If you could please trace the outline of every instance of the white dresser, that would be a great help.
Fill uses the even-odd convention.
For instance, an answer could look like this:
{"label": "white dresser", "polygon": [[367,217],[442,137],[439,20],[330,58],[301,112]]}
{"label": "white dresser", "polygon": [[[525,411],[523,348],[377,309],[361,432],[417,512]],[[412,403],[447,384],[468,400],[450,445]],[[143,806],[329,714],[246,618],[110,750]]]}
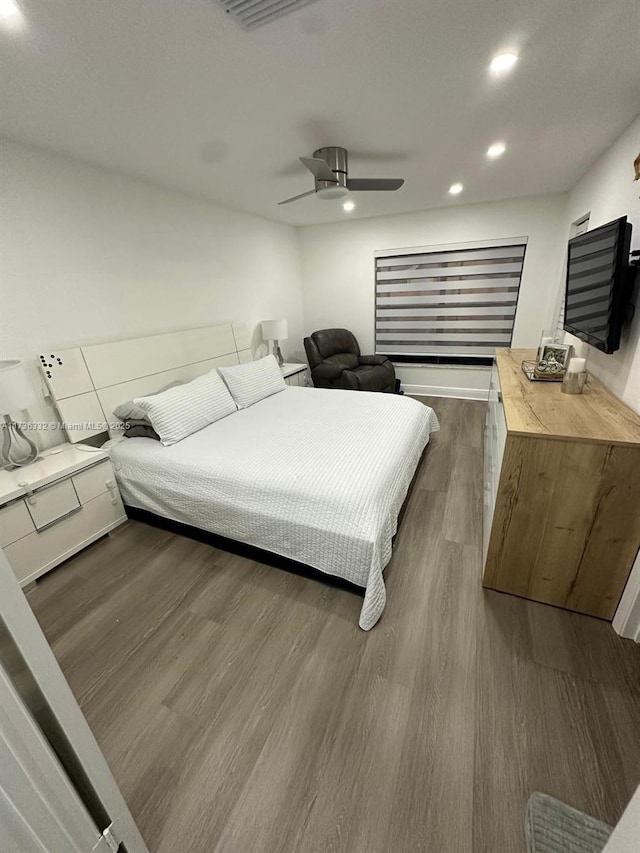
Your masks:
{"label": "white dresser", "polygon": [[108,454],[99,450],[66,444],[44,451],[41,459],[30,465],[11,471],[0,471],[0,544],[20,583],[26,585],[125,521],[126,516]]}
{"label": "white dresser", "polygon": [[307,365],[300,363],[284,363],[281,367],[285,381],[287,385],[299,386],[303,387],[306,385]]}
{"label": "white dresser", "polygon": [[507,435],[507,428],[496,361],[494,361],[489,388],[488,404],[484,434],[484,462],[483,495],[484,506],[483,517],[483,565],[486,560],[499,482]]}

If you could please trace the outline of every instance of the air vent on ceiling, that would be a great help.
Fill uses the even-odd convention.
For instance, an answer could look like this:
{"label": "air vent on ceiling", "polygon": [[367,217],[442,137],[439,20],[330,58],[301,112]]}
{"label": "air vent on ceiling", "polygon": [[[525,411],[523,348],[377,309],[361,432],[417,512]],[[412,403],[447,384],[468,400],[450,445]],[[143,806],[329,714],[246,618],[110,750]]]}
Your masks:
{"label": "air vent on ceiling", "polygon": [[215,1],[246,30],[252,30],[286,15],[315,1],[316,0],[217,0]]}

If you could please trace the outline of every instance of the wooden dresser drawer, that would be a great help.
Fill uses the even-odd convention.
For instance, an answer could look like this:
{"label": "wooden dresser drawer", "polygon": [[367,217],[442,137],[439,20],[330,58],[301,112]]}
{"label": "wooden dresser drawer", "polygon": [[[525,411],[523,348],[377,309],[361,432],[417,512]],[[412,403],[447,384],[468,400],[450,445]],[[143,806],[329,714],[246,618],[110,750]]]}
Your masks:
{"label": "wooden dresser drawer", "polygon": [[62,481],[46,487],[25,498],[27,507],[36,528],[41,529],[61,519],[80,508],[80,502],[70,478]]}
{"label": "wooden dresser drawer", "polygon": [[63,560],[80,550],[92,541],[127,519],[119,495],[107,492],[84,505],[79,511],[41,531],[36,531],[7,546],[4,550],[8,560],[19,581],[23,584],[35,579]]}
{"label": "wooden dresser drawer", "polygon": [[115,479],[112,466],[110,461],[106,460],[99,464],[85,470],[73,476],[72,479],[79,499],[82,504],[86,503],[99,495],[111,490],[115,489]]}
{"label": "wooden dresser drawer", "polygon": [[23,500],[18,500],[1,508],[0,509],[0,547],[4,547],[31,533],[36,529]]}

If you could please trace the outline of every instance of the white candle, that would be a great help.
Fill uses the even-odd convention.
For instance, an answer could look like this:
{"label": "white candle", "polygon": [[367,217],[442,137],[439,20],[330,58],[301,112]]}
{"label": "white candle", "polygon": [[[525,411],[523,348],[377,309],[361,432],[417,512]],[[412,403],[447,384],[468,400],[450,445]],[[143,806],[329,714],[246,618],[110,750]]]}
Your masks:
{"label": "white candle", "polygon": [[567,373],[581,373],[585,371],[586,367],[586,358],[575,357],[570,359],[567,369]]}

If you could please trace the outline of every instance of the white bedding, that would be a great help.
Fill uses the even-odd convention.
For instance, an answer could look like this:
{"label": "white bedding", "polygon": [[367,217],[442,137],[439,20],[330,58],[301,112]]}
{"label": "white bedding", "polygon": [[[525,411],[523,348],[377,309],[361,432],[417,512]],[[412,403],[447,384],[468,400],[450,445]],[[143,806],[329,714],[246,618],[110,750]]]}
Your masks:
{"label": "white bedding", "polygon": [[343,578],[366,589],[359,625],[365,630],[372,628],[382,613],[386,599],[382,570],[390,559],[398,514],[430,433],[440,427],[432,409],[408,397],[364,392],[288,387],[283,391],[210,425],[169,448],[147,438],[124,439],[110,449],[125,504],[279,554]]}

